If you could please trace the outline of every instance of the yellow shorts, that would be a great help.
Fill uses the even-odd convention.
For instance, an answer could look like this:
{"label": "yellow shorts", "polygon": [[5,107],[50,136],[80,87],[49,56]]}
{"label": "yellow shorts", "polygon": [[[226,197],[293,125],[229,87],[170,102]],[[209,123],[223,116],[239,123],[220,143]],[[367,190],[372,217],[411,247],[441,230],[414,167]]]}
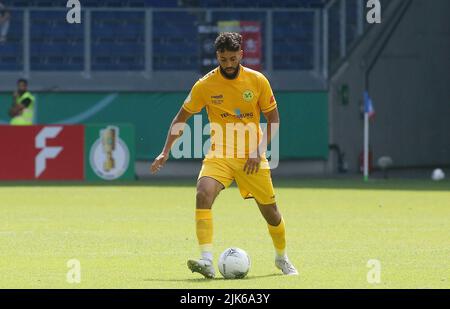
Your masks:
{"label": "yellow shorts", "polygon": [[205,158],[200,172],[198,178],[205,177],[210,177],[223,184],[225,188],[229,187],[232,183],[235,180],[241,194],[244,199],[253,198],[261,205],[270,205],[275,203],[275,195],[271,177],[271,173],[267,159],[262,159],[259,172],[248,175],[244,170],[244,166],[247,160],[243,158]]}

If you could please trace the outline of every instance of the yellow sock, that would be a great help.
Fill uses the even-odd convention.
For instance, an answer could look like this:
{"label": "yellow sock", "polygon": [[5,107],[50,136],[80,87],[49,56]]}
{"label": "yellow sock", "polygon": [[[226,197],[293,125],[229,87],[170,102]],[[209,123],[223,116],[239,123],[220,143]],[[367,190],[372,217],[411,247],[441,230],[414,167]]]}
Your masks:
{"label": "yellow sock", "polygon": [[277,255],[282,256],[284,256],[286,252],[285,253],[286,249],[285,228],[285,224],[283,219],[282,217],[280,224],[277,226],[273,226],[268,224],[268,229],[273,241],[273,242]]}
{"label": "yellow sock", "polygon": [[212,213],[211,209],[196,209],[195,217],[196,223],[196,233],[202,256],[205,259],[212,260],[212,252],[213,230],[213,222]]}

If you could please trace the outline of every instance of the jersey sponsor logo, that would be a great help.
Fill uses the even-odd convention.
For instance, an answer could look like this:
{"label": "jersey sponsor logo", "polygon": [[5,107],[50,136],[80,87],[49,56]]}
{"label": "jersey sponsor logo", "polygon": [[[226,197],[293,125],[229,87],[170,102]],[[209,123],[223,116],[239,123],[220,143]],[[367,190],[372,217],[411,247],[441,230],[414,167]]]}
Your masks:
{"label": "jersey sponsor logo", "polygon": [[224,97],[221,93],[220,95],[211,96],[211,103],[214,104],[219,105],[217,104],[222,104],[224,101]]}
{"label": "jersey sponsor logo", "polygon": [[237,119],[249,119],[254,117],[254,116],[253,112],[245,113],[240,113],[242,112],[238,109],[236,109],[235,112],[237,114],[224,113],[220,114],[221,118],[226,118],[231,117]]}
{"label": "jersey sponsor logo", "polygon": [[249,90],[245,90],[243,93],[243,97],[244,101],[249,102],[253,100],[254,96],[254,95],[253,91]]}

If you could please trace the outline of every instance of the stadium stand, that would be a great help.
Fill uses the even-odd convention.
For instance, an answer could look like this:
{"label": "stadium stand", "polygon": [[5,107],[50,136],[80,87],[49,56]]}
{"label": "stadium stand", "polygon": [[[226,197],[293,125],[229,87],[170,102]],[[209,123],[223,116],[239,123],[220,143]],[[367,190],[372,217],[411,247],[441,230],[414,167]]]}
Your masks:
{"label": "stadium stand", "polygon": [[[228,20],[237,20],[260,21],[262,25],[262,36],[266,35],[266,10],[249,11],[248,7],[259,8],[278,8],[273,14],[273,47],[274,70],[312,70],[314,66],[314,9],[323,7],[328,0],[225,0],[85,0],[82,6],[96,9],[91,16],[91,71],[143,71],[145,67],[145,13],[137,8],[154,8],[153,14],[152,37],[153,70],[159,71],[182,70],[197,70],[200,66],[199,43],[197,27],[206,21],[205,9],[212,9],[212,22]],[[60,13],[65,12],[66,0],[11,0],[4,3],[12,9],[12,22],[7,44],[0,45],[0,71],[18,71],[23,69],[23,28],[24,8],[30,8],[30,70],[35,71],[82,71],[84,67],[84,25],[74,25],[66,23]],[[339,56],[339,16],[332,6],[330,17],[330,38],[329,51],[332,59]],[[347,0],[347,46],[356,39],[357,0]],[[214,8],[234,8],[238,11],[214,11]],[[196,8],[192,10],[178,11],[170,11],[171,8]],[[108,8],[127,8],[127,11],[107,11]],[[43,7],[60,8],[65,11],[43,10]],[[291,11],[290,8],[306,8],[300,11]]]}
{"label": "stadium stand", "polygon": [[[191,7],[261,7],[265,8],[278,7],[309,7],[314,8],[321,7],[329,1],[327,0],[244,0],[82,0],[82,4],[88,7],[153,7],[158,8]],[[64,7],[68,1],[64,0],[11,0],[4,2],[11,7]]]}

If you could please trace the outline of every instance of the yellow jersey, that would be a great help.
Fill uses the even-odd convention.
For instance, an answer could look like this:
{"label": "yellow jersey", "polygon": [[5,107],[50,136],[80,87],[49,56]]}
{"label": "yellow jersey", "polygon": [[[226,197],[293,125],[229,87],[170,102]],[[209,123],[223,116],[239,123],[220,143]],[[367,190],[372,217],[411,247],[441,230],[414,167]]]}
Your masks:
{"label": "yellow jersey", "polygon": [[254,151],[261,141],[262,131],[260,124],[261,112],[266,113],[275,109],[277,104],[269,82],[263,74],[240,65],[240,71],[236,79],[227,79],[221,74],[219,66],[197,81],[183,104],[183,109],[192,114],[199,113],[205,106],[210,124],[211,145],[208,156],[232,158],[244,158]]}

